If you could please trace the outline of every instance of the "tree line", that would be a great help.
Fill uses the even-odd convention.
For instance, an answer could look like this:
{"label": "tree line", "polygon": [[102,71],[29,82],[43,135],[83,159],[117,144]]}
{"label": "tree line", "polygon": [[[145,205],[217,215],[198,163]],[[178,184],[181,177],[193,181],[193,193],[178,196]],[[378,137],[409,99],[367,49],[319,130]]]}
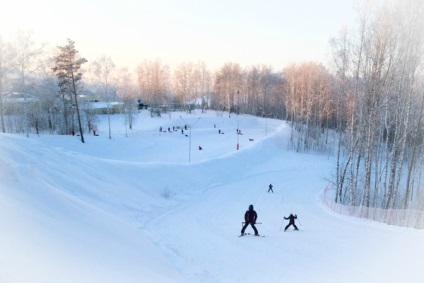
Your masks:
{"label": "tree line", "polygon": [[424,1],[409,1],[386,1],[382,4],[366,2],[359,10],[358,27],[352,32],[345,31],[331,41],[336,83],[338,96],[334,101],[337,115],[336,129],[338,133],[336,184],[337,191],[336,201],[350,205],[383,208],[405,208],[412,207],[424,211],[423,176],[424,149],[423,136],[424,77],[423,72],[424,32]]}
{"label": "tree line", "polygon": [[[0,40],[0,106],[1,132],[30,134],[43,131],[58,134],[70,134],[78,131],[83,141],[83,133],[95,130],[96,112],[89,100],[104,102],[109,121],[109,138],[111,138],[110,115],[115,112],[114,103],[119,102],[120,109],[125,115],[128,129],[132,128],[133,118],[140,101],[147,106],[152,116],[175,110],[191,112],[194,108],[211,109],[227,115],[251,114],[260,117],[286,120],[291,126],[289,147],[299,152],[317,152],[337,155],[333,180],[336,191],[334,201],[349,205],[384,208],[404,208],[411,207],[424,210],[423,168],[424,162],[423,124],[424,104],[424,67],[423,63],[424,41],[424,3],[418,0],[377,2],[362,1],[357,8],[358,13],[357,26],[343,29],[337,37],[330,39],[329,66],[316,62],[293,63],[276,72],[271,66],[261,65],[243,67],[239,63],[229,62],[214,71],[209,70],[204,62],[178,64],[173,70],[159,59],[142,61],[134,71],[116,67],[111,58],[103,56],[89,62],[79,55],[72,40],[50,52],[32,42],[30,34],[20,32],[12,43]],[[21,100],[12,100],[13,93],[17,93]]]}

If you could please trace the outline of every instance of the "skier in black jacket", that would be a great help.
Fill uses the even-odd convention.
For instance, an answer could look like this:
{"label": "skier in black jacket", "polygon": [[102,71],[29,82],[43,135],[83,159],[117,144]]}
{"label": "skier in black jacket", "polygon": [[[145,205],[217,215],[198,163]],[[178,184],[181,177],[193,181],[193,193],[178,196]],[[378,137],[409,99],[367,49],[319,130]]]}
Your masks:
{"label": "skier in black jacket", "polygon": [[297,215],[290,214],[290,216],[288,217],[284,217],[285,220],[289,220],[289,224],[286,226],[284,231],[285,231],[292,225],[293,225],[295,230],[299,230],[295,224],[295,219],[297,219]]}
{"label": "skier in black jacket", "polygon": [[255,233],[255,236],[259,236],[258,231],[255,226],[255,225],[257,218],[257,214],[255,210],[253,209],[253,205],[250,205],[249,208],[250,209],[246,211],[245,216],[245,223],[241,231],[241,235],[244,235],[245,231],[245,230],[249,224],[251,225]]}

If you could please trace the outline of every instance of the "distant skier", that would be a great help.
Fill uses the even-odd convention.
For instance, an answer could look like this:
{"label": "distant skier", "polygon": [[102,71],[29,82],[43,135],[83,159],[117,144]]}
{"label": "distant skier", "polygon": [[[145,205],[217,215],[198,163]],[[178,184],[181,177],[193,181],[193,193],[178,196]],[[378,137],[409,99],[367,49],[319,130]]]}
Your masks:
{"label": "distant skier", "polygon": [[258,231],[255,226],[255,225],[257,218],[257,214],[253,207],[253,205],[250,205],[249,208],[250,209],[246,211],[245,216],[245,223],[241,231],[241,235],[244,235],[245,231],[245,230],[249,224],[251,225],[255,233],[255,236],[259,236]]}
{"label": "distant skier", "polygon": [[293,225],[295,230],[299,230],[295,224],[295,219],[297,219],[297,215],[290,214],[290,216],[286,218],[285,216],[284,218],[285,220],[289,220],[289,224],[286,226],[284,231],[285,231],[292,225]]}
{"label": "distant skier", "polygon": [[272,193],[274,193],[272,188],[273,188],[272,184],[269,185],[268,194],[271,190]]}

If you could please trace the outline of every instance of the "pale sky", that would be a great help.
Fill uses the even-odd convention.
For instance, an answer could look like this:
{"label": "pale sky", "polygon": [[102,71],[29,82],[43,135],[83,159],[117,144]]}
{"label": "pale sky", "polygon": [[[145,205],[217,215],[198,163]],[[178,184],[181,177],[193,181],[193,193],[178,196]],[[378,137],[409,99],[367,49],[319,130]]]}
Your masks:
{"label": "pale sky", "polygon": [[0,36],[8,42],[15,36],[18,29],[34,31],[33,39],[39,44],[46,42],[52,48],[59,45],[65,45],[68,38],[72,39],[81,56],[91,61],[105,55],[111,58],[117,66],[133,68],[146,59],[153,60],[157,58],[172,68],[183,62],[191,62],[204,61],[212,71],[229,62],[239,63],[243,67],[259,64],[271,65],[277,72],[292,62],[316,61],[326,64],[328,56],[328,42],[331,37],[337,37],[343,26],[354,27],[356,16],[352,0],[183,0],[121,0],[117,1],[107,0],[0,0],[1,13],[0,18]]}

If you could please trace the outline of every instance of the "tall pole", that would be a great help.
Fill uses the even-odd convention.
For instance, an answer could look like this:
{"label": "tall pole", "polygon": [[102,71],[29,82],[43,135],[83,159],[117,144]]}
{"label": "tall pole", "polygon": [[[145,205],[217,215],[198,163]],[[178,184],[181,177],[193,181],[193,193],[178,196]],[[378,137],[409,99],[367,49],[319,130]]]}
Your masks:
{"label": "tall pole", "polygon": [[236,130],[237,134],[237,145],[236,149],[239,150],[239,121],[237,121],[237,132]]}
{"label": "tall pole", "polygon": [[244,117],[243,115],[240,119],[238,116],[236,120],[237,122],[237,128],[236,132],[237,136],[237,143],[236,150],[239,150],[239,137],[240,129],[239,124],[240,126],[240,122]]}
{"label": "tall pole", "polygon": [[189,164],[191,161],[191,125],[189,125],[190,130],[189,131]]}
{"label": "tall pole", "polygon": [[180,118],[184,121],[185,125],[186,125],[190,128],[189,133],[189,164],[191,161],[191,129],[193,125],[197,123],[200,119],[199,117],[195,122],[196,123],[191,124],[191,125],[186,122],[182,117],[181,115]]}

